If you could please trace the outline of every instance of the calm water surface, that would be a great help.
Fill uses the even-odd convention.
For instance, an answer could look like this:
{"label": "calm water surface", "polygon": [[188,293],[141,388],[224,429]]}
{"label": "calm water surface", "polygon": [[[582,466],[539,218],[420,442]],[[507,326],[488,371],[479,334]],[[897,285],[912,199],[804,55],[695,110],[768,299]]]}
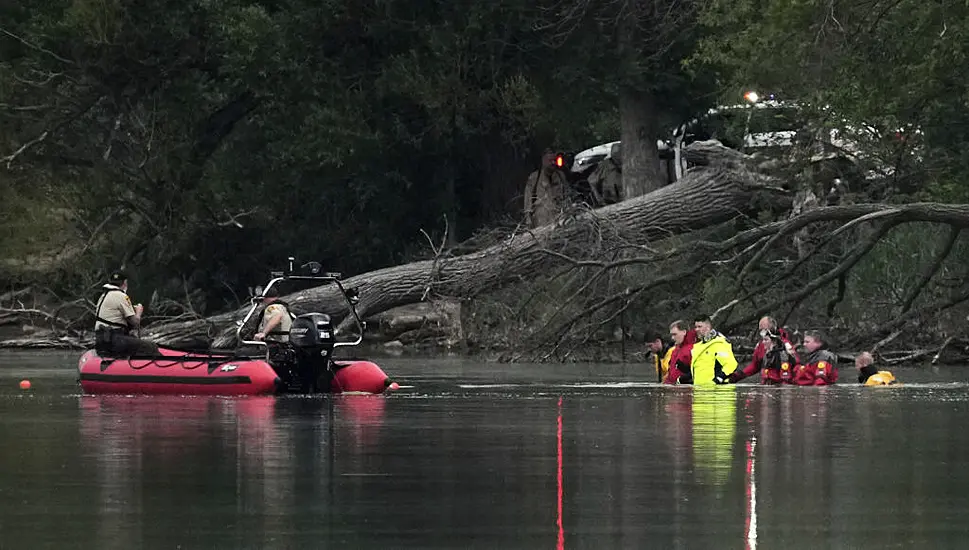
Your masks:
{"label": "calm water surface", "polygon": [[[902,387],[761,388],[751,383],[705,391],[657,387],[637,365],[493,365],[464,360],[382,360],[385,370],[405,387],[390,396],[229,398],[81,396],[75,381],[76,354],[0,353],[0,549],[66,548],[267,549],[314,548],[744,548],[964,548],[969,546],[969,384],[969,369],[895,370]],[[34,389],[23,393],[16,383],[30,378]]]}

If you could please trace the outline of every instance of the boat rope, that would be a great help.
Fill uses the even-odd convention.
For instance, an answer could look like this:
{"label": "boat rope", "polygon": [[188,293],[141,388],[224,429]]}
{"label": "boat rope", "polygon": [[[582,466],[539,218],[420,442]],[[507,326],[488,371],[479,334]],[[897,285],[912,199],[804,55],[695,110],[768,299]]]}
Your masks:
{"label": "boat rope", "polygon": [[[193,370],[205,365],[207,366],[213,363],[220,365],[233,361],[246,360],[251,360],[247,357],[238,357],[222,356],[214,357],[192,356],[178,356],[166,357],[133,357],[128,359],[128,367],[133,370],[141,370],[148,367],[153,366],[160,368],[170,368],[179,364],[183,365],[183,370]],[[136,365],[131,361],[147,360],[146,364]],[[114,361],[124,361],[124,359],[114,359]]]}

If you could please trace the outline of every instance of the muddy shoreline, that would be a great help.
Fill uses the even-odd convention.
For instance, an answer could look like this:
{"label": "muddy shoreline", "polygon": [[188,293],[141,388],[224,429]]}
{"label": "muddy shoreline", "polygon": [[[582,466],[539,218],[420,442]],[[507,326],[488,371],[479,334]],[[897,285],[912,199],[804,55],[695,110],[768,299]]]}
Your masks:
{"label": "muddy shoreline", "polygon": [[[462,306],[455,301],[437,300],[400,307],[370,317],[365,320],[364,340],[357,348],[340,350],[339,356],[384,358],[395,357],[472,359],[485,362],[508,363],[544,363],[540,355],[524,351],[527,342],[508,341],[507,334],[488,334],[488,323],[474,322],[470,324],[462,317]],[[84,350],[93,347],[93,333],[88,326],[91,320],[71,309],[71,304],[61,304],[53,309],[49,303],[3,313],[0,317],[0,349],[27,351]],[[879,351],[877,364],[883,366],[961,366],[969,364],[969,342],[952,338],[937,342],[925,340],[910,343],[910,350],[903,345]],[[584,363],[635,364],[649,361],[642,338],[627,334],[624,339],[618,331],[612,334],[601,334],[557,363]],[[750,359],[756,341],[747,334],[729,335],[739,362],[744,364]],[[842,367],[853,366],[854,358],[865,349],[841,349],[835,345]],[[144,330],[150,333],[151,323]],[[27,288],[17,294],[30,292]]]}

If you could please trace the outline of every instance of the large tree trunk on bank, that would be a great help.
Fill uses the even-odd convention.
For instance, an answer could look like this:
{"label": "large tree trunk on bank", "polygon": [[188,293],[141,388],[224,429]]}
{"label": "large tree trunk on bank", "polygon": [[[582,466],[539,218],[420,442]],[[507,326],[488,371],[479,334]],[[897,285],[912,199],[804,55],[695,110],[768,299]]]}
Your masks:
{"label": "large tree trunk on bank", "polygon": [[[415,262],[354,276],[344,281],[345,286],[358,288],[360,296],[358,310],[362,316],[374,315],[392,308],[421,301],[431,295],[468,298],[511,282],[547,274],[568,262],[566,255],[581,256],[583,251],[629,243],[642,244],[722,223],[752,209],[754,195],[764,188],[762,180],[746,167],[744,156],[713,142],[691,144],[687,152],[693,161],[703,166],[674,184],[637,198],[573,216],[532,231],[516,232],[499,244],[474,253],[453,257],[443,255],[435,259]],[[234,342],[235,321],[242,318],[245,310],[241,309],[200,320],[148,326],[144,336],[164,345],[197,345],[201,341],[211,341],[214,346],[229,346]],[[321,310],[340,320],[347,315],[346,305],[336,288],[331,285],[307,290],[285,297],[296,314]]]}
{"label": "large tree trunk on bank", "polygon": [[638,197],[660,188],[667,183],[660,170],[657,140],[659,135],[658,120],[655,103],[650,94],[627,87],[621,87],[619,95],[621,127],[622,175],[623,198],[628,199]]}

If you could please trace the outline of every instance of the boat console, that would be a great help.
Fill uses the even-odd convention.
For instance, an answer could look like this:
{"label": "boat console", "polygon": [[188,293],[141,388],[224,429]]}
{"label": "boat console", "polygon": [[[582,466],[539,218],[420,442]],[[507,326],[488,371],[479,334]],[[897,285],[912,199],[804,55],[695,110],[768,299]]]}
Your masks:
{"label": "boat console", "polygon": [[[270,272],[270,279],[264,288],[257,288],[250,300],[251,306],[244,319],[239,322],[236,334],[240,345],[261,346],[265,349],[265,360],[272,365],[284,383],[291,390],[312,392],[329,387],[334,368],[332,357],[334,349],[345,346],[356,346],[362,341],[364,328],[355,307],[360,300],[356,288],[348,288],[343,285],[340,273],[324,271],[320,263],[313,261],[297,266],[294,258],[289,256],[287,270]],[[332,284],[336,287],[346,302],[350,317],[357,326],[357,334],[353,340],[338,341],[329,313],[311,312],[293,316],[287,344],[244,339],[243,332],[260,307],[263,299],[270,290],[283,282],[309,282],[317,286]]]}

